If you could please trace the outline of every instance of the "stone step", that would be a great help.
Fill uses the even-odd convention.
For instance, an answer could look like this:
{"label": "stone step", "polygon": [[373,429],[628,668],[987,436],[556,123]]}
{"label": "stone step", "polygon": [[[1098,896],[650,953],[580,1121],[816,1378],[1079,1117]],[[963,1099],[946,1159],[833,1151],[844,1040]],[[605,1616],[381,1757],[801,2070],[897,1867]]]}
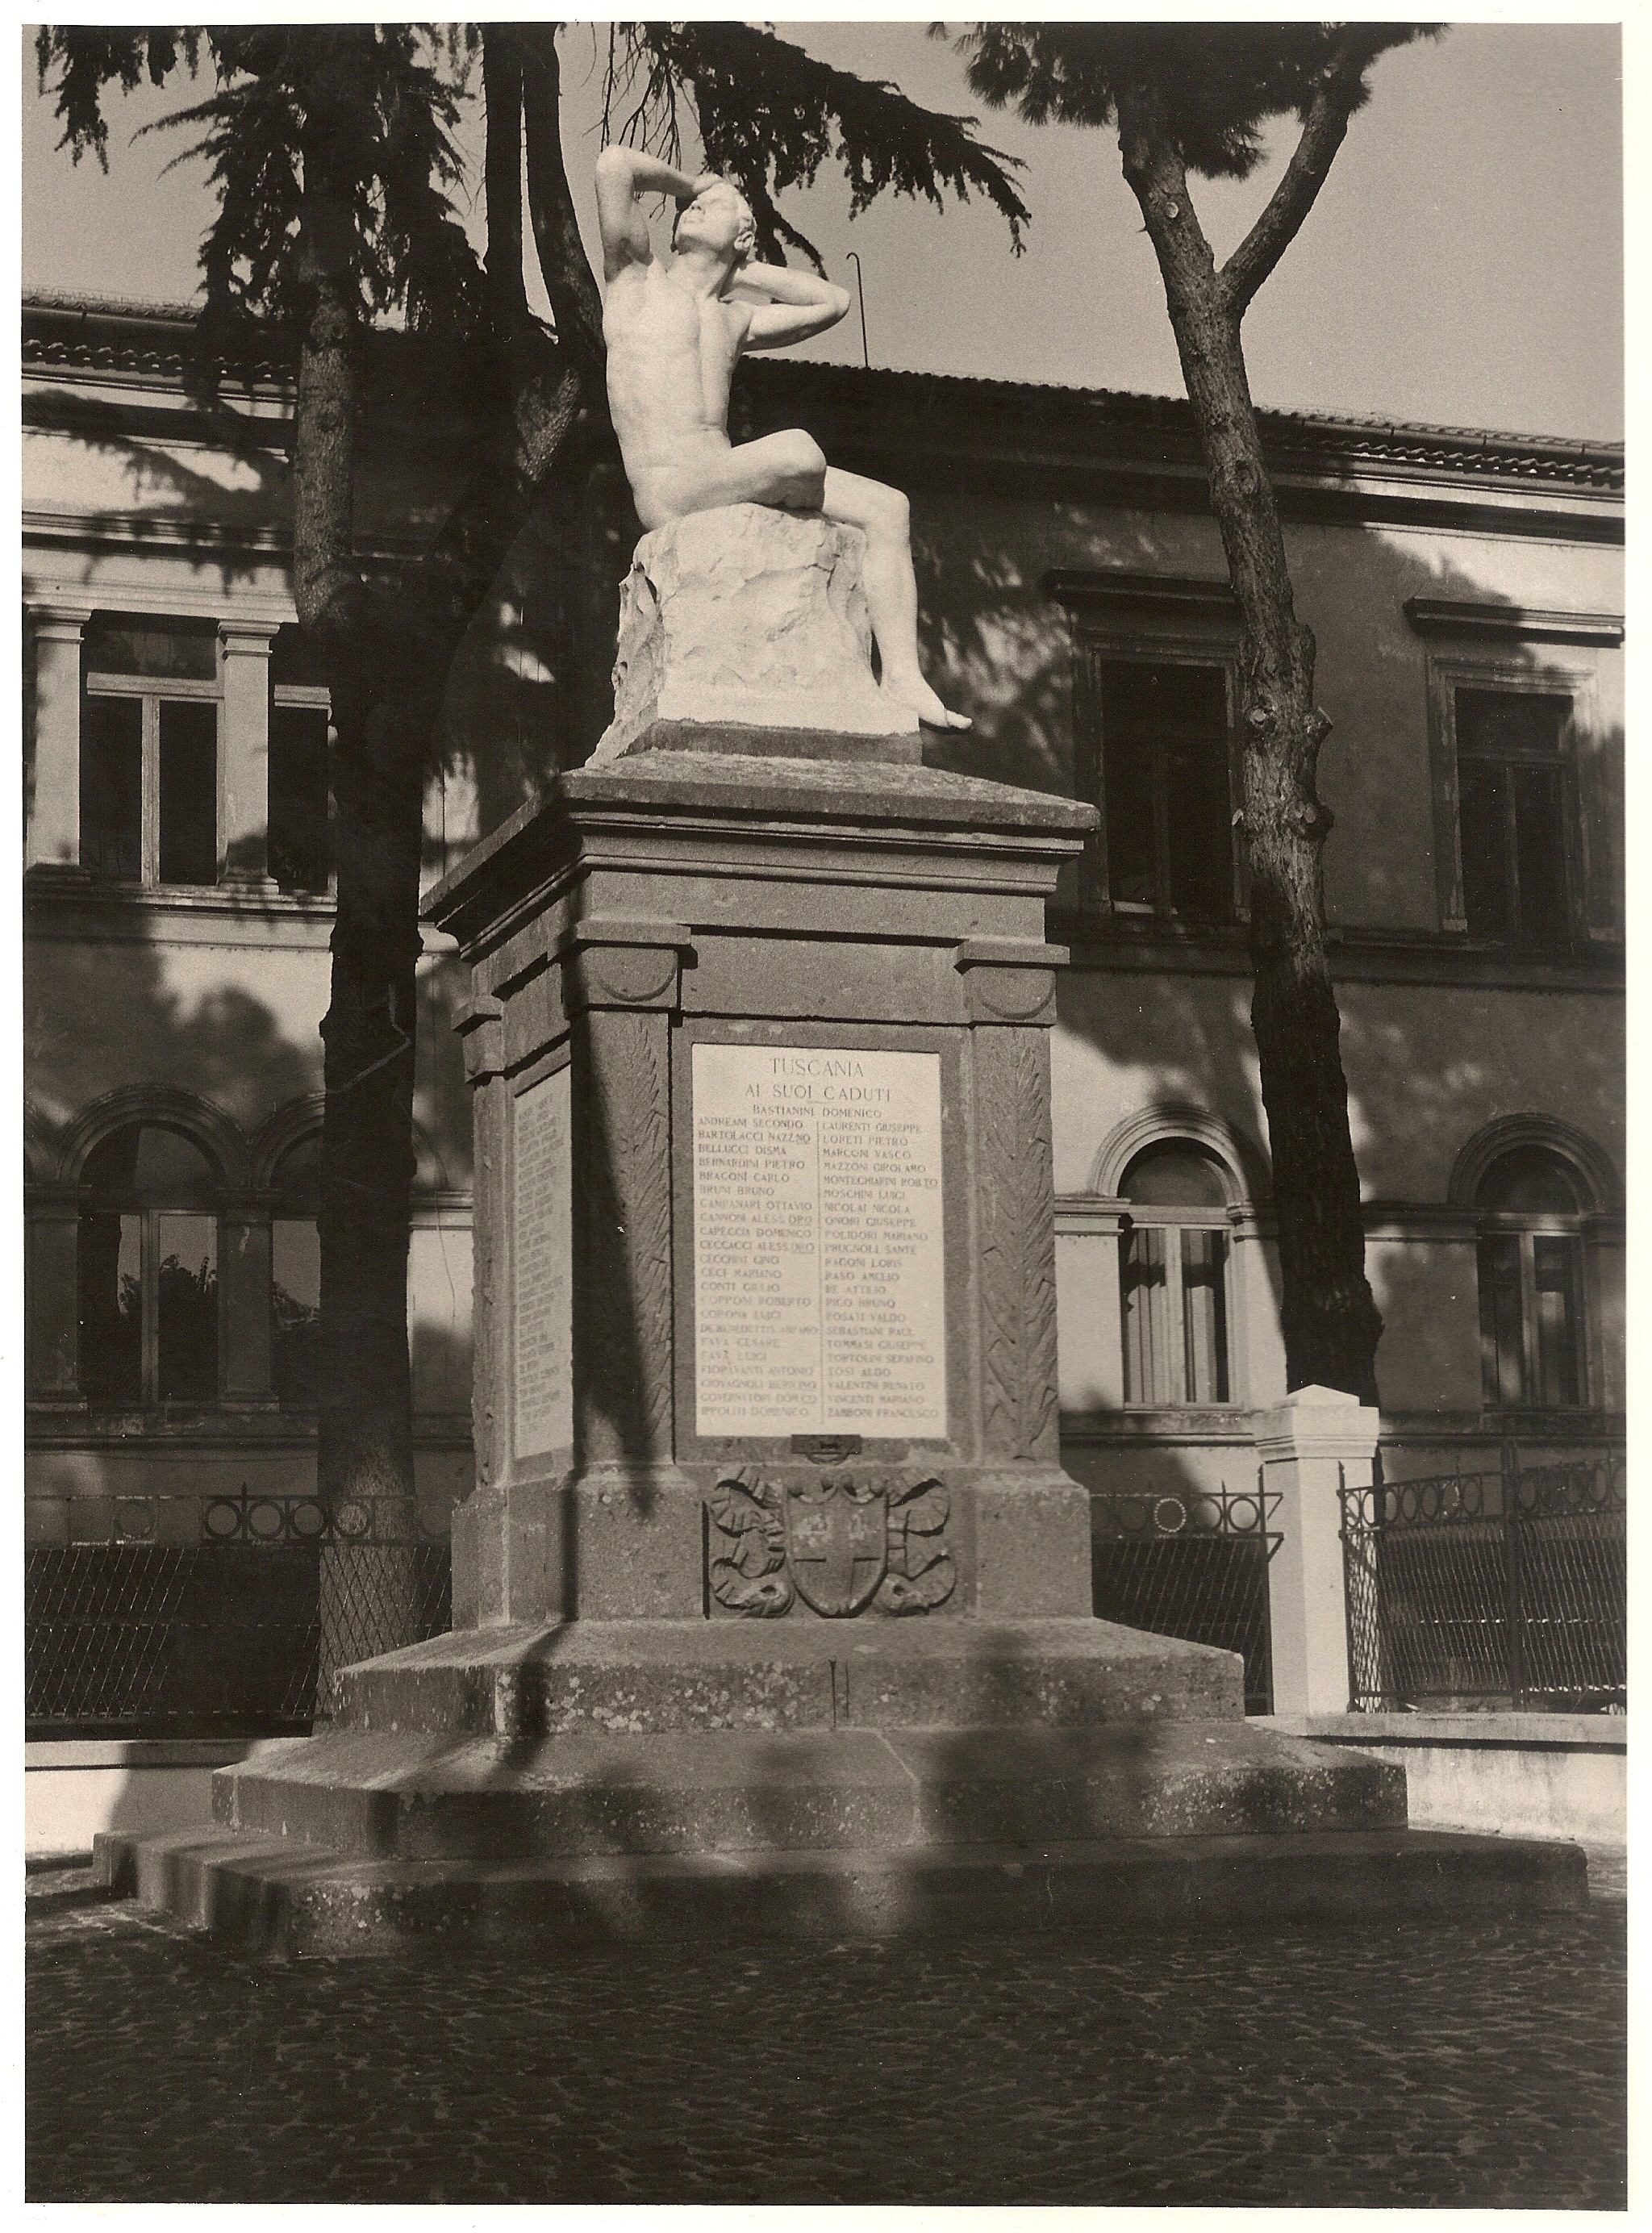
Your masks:
{"label": "stone step", "polygon": [[1404,1773],[1358,1754],[1334,1752],[1243,1724],[1173,1722],[1091,1729],[686,1733],[632,1736],[558,1736],[528,1743],[342,1730],[273,1747],[214,1777],[214,1814],[229,1829],[303,1839],[353,1856],[499,1861],[593,1855],[908,1847],[982,1842],[1029,1845],[1103,1837],[1396,1827],[1405,1825]]}
{"label": "stone step", "polygon": [[1085,1618],[989,1624],[970,1618],[840,1622],[811,1618],[774,1621],[580,1622],[454,1631],[342,1671],[335,1727],[531,1740],[543,1735],[732,1729],[1072,1727],[1174,1719],[1243,1721],[1243,1675],[1239,1656]]}
{"label": "stone step", "polygon": [[98,1880],[243,1950],[328,1955],[387,1951],[423,1937],[547,1954],[574,1946],[694,1937],[724,1940],[877,1938],[987,1930],[1112,1933],[1192,1924],[1536,1912],[1584,1907],[1588,1895],[1584,1853],[1577,1846],[1443,1833],[1376,1830],[1100,1840],[1047,1845],[582,1859],[494,1863],[347,1859],[323,1847],[222,1829],[143,1838],[106,1833],[95,1841]]}

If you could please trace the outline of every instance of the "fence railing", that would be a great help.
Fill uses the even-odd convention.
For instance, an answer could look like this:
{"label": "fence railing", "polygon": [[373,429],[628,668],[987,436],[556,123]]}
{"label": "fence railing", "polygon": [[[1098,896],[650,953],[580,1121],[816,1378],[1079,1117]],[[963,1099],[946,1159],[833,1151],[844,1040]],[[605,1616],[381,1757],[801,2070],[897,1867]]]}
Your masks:
{"label": "fence railing", "polygon": [[29,1546],[25,1554],[25,1720],[29,1736],[252,1735],[303,1733],[315,1718],[325,1619],[331,1665],[446,1631],[452,1621],[448,1539],[387,1524],[371,1499],[354,1500],[328,1513],[313,1497],[245,1496],[211,1499],[201,1507],[200,1540],[188,1543],[132,1542]]}
{"label": "fence railing", "polygon": [[1092,1493],[1093,1610],[1097,1617],[1146,1631],[1239,1652],[1244,1658],[1246,1713],[1265,1715],[1272,1710],[1267,1566],[1281,1539],[1268,1525],[1278,1505],[1278,1494],[1265,1495],[1259,1484],[1254,1490],[1175,1491],[1161,1494],[1109,1490]]}
{"label": "fence railing", "polygon": [[1511,1444],[1496,1471],[1462,1472],[1342,1491],[1342,1522],[1348,1615],[1350,1702],[1356,1709],[1497,1706],[1579,1710],[1621,1709],[1626,1702],[1625,1472],[1623,1453],[1529,1466]]}

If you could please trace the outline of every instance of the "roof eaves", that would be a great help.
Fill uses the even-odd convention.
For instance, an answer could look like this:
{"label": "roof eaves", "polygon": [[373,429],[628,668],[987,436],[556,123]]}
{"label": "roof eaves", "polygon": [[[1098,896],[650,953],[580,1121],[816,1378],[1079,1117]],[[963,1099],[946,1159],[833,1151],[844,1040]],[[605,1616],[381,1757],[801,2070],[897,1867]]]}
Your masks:
{"label": "roof eaves", "polygon": [[[1352,414],[1264,409],[1258,412],[1265,439],[1275,455],[1304,452],[1321,470],[1332,454],[1370,465],[1512,474],[1619,492],[1623,486],[1624,445]],[[760,387],[819,387],[847,396],[890,390],[927,403],[971,405],[994,411],[1103,419],[1124,426],[1156,426],[1187,439],[1193,433],[1187,399],[1118,389],[1083,389],[1057,384],[1000,381],[972,375],[770,359],[747,368]],[[80,326],[192,328],[198,310],[190,306],[30,289],[23,297],[24,363],[172,377],[182,374],[184,348],[140,347],[133,337],[29,334],[29,313],[52,324],[77,313]],[[277,385],[290,383],[292,367],[286,356],[273,351],[269,356],[222,366],[223,376]]]}

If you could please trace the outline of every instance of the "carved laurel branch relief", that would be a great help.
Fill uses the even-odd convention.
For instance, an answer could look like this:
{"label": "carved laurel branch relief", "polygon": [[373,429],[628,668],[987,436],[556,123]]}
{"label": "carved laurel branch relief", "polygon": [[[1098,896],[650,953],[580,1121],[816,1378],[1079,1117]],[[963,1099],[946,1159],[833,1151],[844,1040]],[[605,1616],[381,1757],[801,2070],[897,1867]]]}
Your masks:
{"label": "carved laurel branch relief", "polygon": [[925,1612],[946,1601],[955,1587],[956,1570],[950,1553],[940,1540],[950,1512],[949,1498],[940,1481],[914,1469],[874,1475],[828,1474],[776,1481],[746,1467],[719,1481],[706,1500],[709,1514],[723,1541],[710,1566],[711,1590],[718,1603],[748,1618],[777,1618],[789,1611],[797,1597],[825,1618],[849,1618],[867,1609],[897,1616]]}
{"label": "carved laurel branch relief", "polygon": [[[638,1412],[645,1449],[656,1455],[669,1449],[671,1433],[671,1298],[672,1230],[669,1147],[662,1019],[652,1012],[608,1012],[592,1019],[593,1051],[601,1056],[593,1065],[592,1110],[599,1137],[592,1143],[592,1206],[602,1245],[602,1271],[590,1297],[598,1332],[595,1351],[604,1383],[614,1381],[612,1416],[621,1420]],[[622,1445],[634,1454],[630,1435],[621,1434]]]}
{"label": "carved laurel branch relief", "polygon": [[501,1384],[498,1361],[500,1351],[498,1234],[501,1221],[499,1168],[508,1102],[504,1081],[491,1077],[478,1089],[475,1123],[474,1228],[472,1413],[478,1485],[485,1487],[497,1476],[501,1454],[495,1447],[497,1416],[494,1392]]}
{"label": "carved laurel branch relief", "polygon": [[1031,1030],[992,1030],[975,1033],[981,1146],[979,1191],[981,1289],[983,1300],[985,1424],[989,1445],[1020,1459],[1038,1455],[1054,1425],[1056,1298],[1050,1212],[1051,1182],[1048,1103],[1042,1075],[1043,1035]]}

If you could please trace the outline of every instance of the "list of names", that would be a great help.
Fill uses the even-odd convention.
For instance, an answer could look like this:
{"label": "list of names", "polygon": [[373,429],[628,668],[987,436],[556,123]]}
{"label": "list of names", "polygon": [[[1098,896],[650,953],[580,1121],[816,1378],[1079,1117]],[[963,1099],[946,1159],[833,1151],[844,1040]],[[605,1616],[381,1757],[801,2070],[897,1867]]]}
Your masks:
{"label": "list of names", "polygon": [[570,1072],[565,1066],[518,1096],[513,1104],[513,1209],[514,1449],[518,1458],[544,1454],[570,1446],[573,1438]]}
{"label": "list of names", "polygon": [[693,1049],[697,1429],[705,1436],[849,1433],[886,1437],[940,1437],[946,1433],[943,1217],[939,1057],[921,1052],[699,1045]]}

